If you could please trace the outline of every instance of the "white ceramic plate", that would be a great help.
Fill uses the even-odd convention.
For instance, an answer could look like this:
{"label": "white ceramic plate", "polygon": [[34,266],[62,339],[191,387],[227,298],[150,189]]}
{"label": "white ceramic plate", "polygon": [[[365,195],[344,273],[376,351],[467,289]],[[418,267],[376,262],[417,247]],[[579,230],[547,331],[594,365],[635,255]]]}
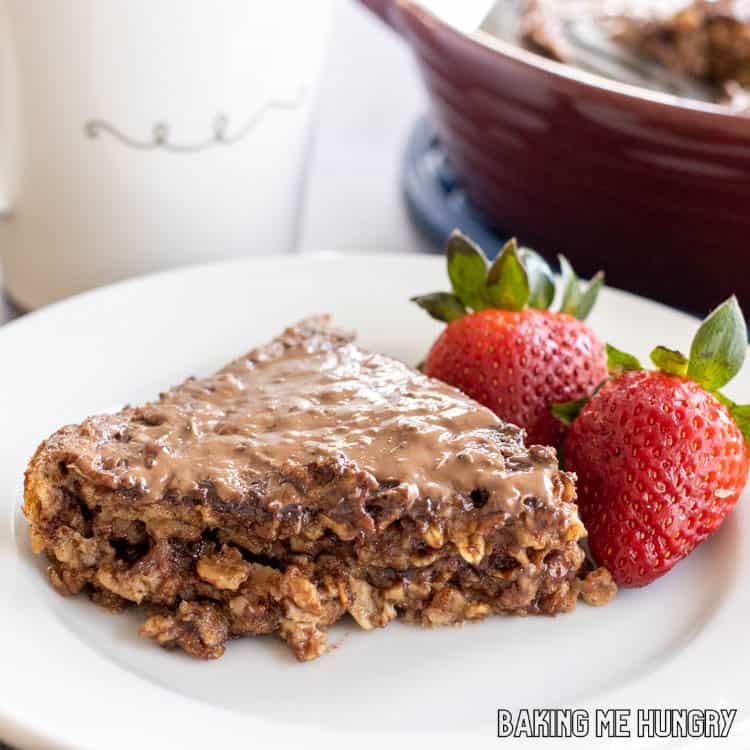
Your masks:
{"label": "white ceramic plate", "polygon": [[[491,619],[480,624],[429,631],[398,624],[367,634],[344,624],[333,631],[341,646],[318,661],[300,665],[273,638],[252,638],[230,643],[223,659],[207,663],[161,650],[137,635],[138,613],[112,616],[81,597],[63,600],[46,584],[43,562],[30,554],[26,523],[19,511],[23,468],[38,442],[62,424],[126,403],[147,399],[190,374],[205,374],[311,312],[330,311],[341,324],[358,329],[362,345],[414,362],[423,355],[440,327],[408,301],[410,295],[446,287],[442,260],[418,256],[321,256],[226,263],[157,275],[94,292],[30,315],[0,330],[0,737],[19,746],[110,750],[142,748],[403,746],[404,742],[457,747],[509,746],[496,738],[496,709],[530,707],[731,707],[740,710],[731,735],[737,740],[750,714],[748,623],[750,619],[750,500],[746,499],[718,533],[672,572],[646,589],[621,592],[610,605],[597,610],[581,604],[575,613],[557,618]],[[604,338],[643,357],[656,342],[686,349],[697,321],[670,309],[615,290],[606,290],[591,321]],[[750,403],[750,380],[747,367],[729,393]]]}

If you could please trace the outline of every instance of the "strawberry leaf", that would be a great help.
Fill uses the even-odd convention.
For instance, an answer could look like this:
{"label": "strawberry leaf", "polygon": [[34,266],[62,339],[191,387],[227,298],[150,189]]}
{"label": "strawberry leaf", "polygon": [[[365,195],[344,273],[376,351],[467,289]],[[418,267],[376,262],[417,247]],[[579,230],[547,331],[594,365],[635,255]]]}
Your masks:
{"label": "strawberry leaf", "polygon": [[527,274],[529,283],[530,293],[528,304],[531,308],[542,310],[548,310],[554,298],[555,290],[554,276],[549,266],[542,256],[531,249],[523,247],[519,251],[519,255]]}
{"label": "strawberry leaf", "polygon": [[581,294],[577,309],[573,314],[578,320],[584,320],[588,317],[596,302],[600,290],[604,283],[604,273],[600,270],[589,282],[585,291]]}
{"label": "strawberry leaf", "polygon": [[691,345],[687,376],[698,383],[707,390],[713,391],[722,387],[732,379],[742,367],[747,352],[747,326],[735,295],[733,295],[709,314],[698,329]]}
{"label": "strawberry leaf", "polygon": [[579,305],[581,297],[581,292],[578,278],[571,265],[565,256],[559,254],[558,258],[561,270],[561,277],[563,285],[563,295],[560,308],[560,312],[568,313],[572,315]]}
{"label": "strawberry leaf", "polygon": [[511,238],[505,245],[489,270],[486,281],[486,295],[493,307],[510,310],[521,310],[527,306],[530,296],[529,279],[518,255],[516,240]]}
{"label": "strawberry leaf", "polygon": [[747,444],[750,446],[750,405],[740,405],[732,403],[729,407],[730,414],[739,428],[745,438]]}
{"label": "strawberry leaf", "polygon": [[485,282],[487,274],[487,261],[481,249],[467,237],[458,230],[454,230],[448,240],[446,250],[448,274],[455,294],[464,305],[475,310],[479,310],[488,306],[485,296]]}
{"label": "strawberry leaf", "polygon": [[749,447],[750,447],[750,405],[739,405],[718,391],[712,393],[727,409],[742,433]]}
{"label": "strawberry leaf", "polygon": [[570,426],[583,408],[590,400],[590,397],[577,400],[573,400],[556,404],[550,405],[550,411],[552,415],[565,425]]}
{"label": "strawberry leaf", "polygon": [[428,312],[431,317],[443,322],[449,323],[466,315],[466,309],[458,297],[450,293],[444,292],[437,292],[430,294],[412,297],[411,300]]}
{"label": "strawberry leaf", "polygon": [[735,402],[734,402],[719,391],[715,391],[713,394],[721,404],[725,406],[730,409],[736,406]]}
{"label": "strawberry leaf", "polygon": [[650,357],[655,366],[664,372],[676,375],[686,376],[688,368],[688,359],[681,352],[661,346],[658,346],[651,351]]}
{"label": "strawberry leaf", "polygon": [[624,371],[639,370],[643,369],[639,360],[634,356],[619,350],[609,344],[606,344],[607,367],[610,371],[615,373]]}
{"label": "strawberry leaf", "polygon": [[565,256],[559,255],[559,260],[563,285],[563,296],[559,312],[570,314],[580,320],[585,320],[593,309],[600,290],[604,283],[604,274],[600,271],[590,280],[584,289],[580,280]]}
{"label": "strawberry leaf", "polygon": [[739,405],[718,391],[712,393],[722,405],[723,404],[727,409],[745,438],[748,445],[750,448],[750,405]]}

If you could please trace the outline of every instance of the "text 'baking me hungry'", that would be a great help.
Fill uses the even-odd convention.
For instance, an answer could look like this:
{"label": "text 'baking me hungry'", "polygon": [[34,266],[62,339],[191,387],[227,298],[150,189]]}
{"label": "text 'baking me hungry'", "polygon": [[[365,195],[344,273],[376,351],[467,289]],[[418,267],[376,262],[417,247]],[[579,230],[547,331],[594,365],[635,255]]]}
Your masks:
{"label": "text 'baking me hungry'", "polygon": [[515,713],[507,709],[497,709],[497,735],[499,739],[514,738],[583,738],[587,737],[608,738],[717,738],[729,736],[738,709],[658,708],[621,709],[615,708],[590,710],[582,709],[521,709]]}

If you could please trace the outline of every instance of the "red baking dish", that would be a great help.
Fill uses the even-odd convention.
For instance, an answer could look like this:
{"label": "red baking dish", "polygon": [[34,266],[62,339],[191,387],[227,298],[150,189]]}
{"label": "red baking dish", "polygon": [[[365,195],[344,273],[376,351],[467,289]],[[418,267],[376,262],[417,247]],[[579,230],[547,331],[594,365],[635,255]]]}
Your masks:
{"label": "red baking dish", "polygon": [[624,84],[553,62],[480,31],[462,32],[414,0],[362,0],[402,34],[414,51],[430,98],[433,117],[444,146],[472,202],[489,224],[550,255],[559,252],[570,257],[583,274],[605,268],[609,283],[694,310],[706,310],[734,291],[750,310],[750,269],[747,258],[750,233],[750,118],[722,106],[685,99]]}

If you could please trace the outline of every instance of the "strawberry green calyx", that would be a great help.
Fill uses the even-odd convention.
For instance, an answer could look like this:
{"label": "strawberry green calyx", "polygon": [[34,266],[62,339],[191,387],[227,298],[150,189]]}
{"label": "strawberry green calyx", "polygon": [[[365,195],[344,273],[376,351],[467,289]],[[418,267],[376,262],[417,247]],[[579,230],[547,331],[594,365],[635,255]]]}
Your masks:
{"label": "strawberry green calyx", "polygon": [[530,297],[530,287],[528,275],[519,257],[516,239],[511,239],[505,245],[488,271],[485,282],[485,295],[493,308],[513,310],[523,310],[528,304]]}
{"label": "strawberry green calyx", "polygon": [[577,400],[573,400],[566,402],[554,404],[549,408],[553,416],[566,426],[570,426],[583,408],[590,400],[590,397]]}
{"label": "strawberry green calyx", "polygon": [[446,322],[451,322],[466,315],[467,311],[460,299],[455,295],[445,292],[437,292],[412,298],[412,301],[414,301],[434,318]]}
{"label": "strawberry green calyx", "polygon": [[590,280],[584,289],[581,284],[570,263],[564,256],[560,255],[559,260],[564,287],[563,297],[560,312],[568,313],[581,320],[585,320],[593,308],[600,290],[604,282],[604,275],[601,270]]}
{"label": "strawberry green calyx", "polygon": [[[704,319],[692,340],[689,357],[678,351],[659,345],[651,351],[650,358],[656,368],[664,372],[685,377],[696,382],[709,392],[715,392],[732,380],[742,367],[747,351],[747,325],[736,298],[732,296],[717,307]],[[606,344],[608,370],[614,373],[623,371],[644,369],[637,358]]]}
{"label": "strawberry green calyx", "polygon": [[607,366],[609,371],[615,373],[626,371],[643,369],[639,360],[634,356],[617,349],[608,343],[605,346],[607,361]]}
{"label": "strawberry green calyx", "polygon": [[714,391],[726,385],[740,370],[744,362],[747,350],[748,340],[747,326],[736,297],[733,295],[709,314],[699,328],[691,344],[687,376],[698,383],[707,390]]}
{"label": "strawberry green calyx", "polygon": [[[609,380],[605,379],[595,388],[591,395],[580,399],[550,405],[550,411],[552,415],[568,428],[578,416],[580,412],[602,388]],[[639,368],[630,368],[634,370]]]}
{"label": "strawberry green calyx", "polygon": [[521,248],[519,252],[520,259],[527,274],[529,282],[529,295],[528,306],[533,309],[548,310],[555,296],[555,279],[548,264],[539,254],[528,248]]}
{"label": "strawberry green calyx", "polygon": [[481,248],[460,232],[455,231],[451,234],[446,247],[447,269],[454,294],[465,307],[475,310],[481,310],[488,306],[485,297],[485,284],[487,273],[487,261]]}
{"label": "strawberry green calyx", "polygon": [[[555,295],[555,279],[550,267],[542,257],[529,248],[519,248],[515,239],[508,240],[490,266],[481,248],[457,230],[451,234],[446,247],[447,268],[453,292],[443,292],[413,297],[413,301],[435,318],[444,322],[450,322],[472,311],[478,311],[489,308],[519,311],[527,308],[549,310]],[[583,321],[591,310],[603,282],[603,274],[599,273],[584,287],[568,262],[562,256],[560,260],[564,278],[563,305],[560,310]]]}
{"label": "strawberry green calyx", "polygon": [[745,438],[750,447],[750,405],[739,405],[731,401],[725,403],[732,417]]}
{"label": "strawberry green calyx", "polygon": [[[750,405],[738,405],[718,390],[731,381],[740,370],[746,357],[748,334],[746,323],[736,298],[732,295],[708,315],[698,329],[692,341],[689,356],[663,346],[657,346],[651,351],[650,359],[659,371],[690,379],[715,396],[728,410],[750,446]],[[613,377],[624,371],[644,369],[638,359],[607,344],[606,349],[608,369]],[[587,401],[556,404],[551,408],[553,415],[569,426]]]}

